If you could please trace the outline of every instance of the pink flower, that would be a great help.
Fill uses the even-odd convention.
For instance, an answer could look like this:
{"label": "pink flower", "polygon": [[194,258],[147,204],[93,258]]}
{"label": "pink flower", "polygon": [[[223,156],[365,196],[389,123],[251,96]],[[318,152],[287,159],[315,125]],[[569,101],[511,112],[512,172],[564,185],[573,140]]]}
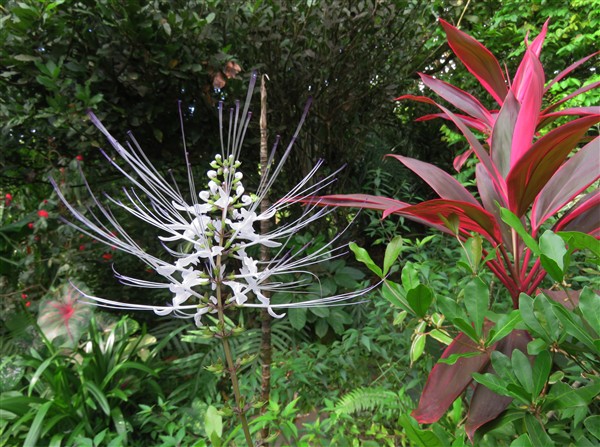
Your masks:
{"label": "pink flower", "polygon": [[28,222],[28,227],[29,229],[33,229],[34,227],[34,225],[31,221],[29,224]]}
{"label": "pink flower", "polygon": [[22,293],[21,296],[22,299],[27,299],[28,297],[29,296],[25,293]]}
{"label": "pink flower", "polygon": [[79,251],[84,251],[86,247],[85,248],[85,244],[84,246],[83,244],[79,246]]}
{"label": "pink flower", "polygon": [[37,214],[38,214],[39,217],[44,218],[48,218],[49,216],[48,212],[45,210],[39,210]]}
{"label": "pink flower", "polygon": [[9,193],[8,192],[5,196],[5,205],[6,207],[10,206],[11,202],[12,202],[13,196]]}
{"label": "pink flower", "polygon": [[82,162],[84,158],[83,157],[82,155],[78,155],[74,158],[76,158],[76,160]]}
{"label": "pink flower", "polygon": [[113,257],[113,255],[109,253],[104,253],[102,256],[103,259],[107,261],[110,261]]}

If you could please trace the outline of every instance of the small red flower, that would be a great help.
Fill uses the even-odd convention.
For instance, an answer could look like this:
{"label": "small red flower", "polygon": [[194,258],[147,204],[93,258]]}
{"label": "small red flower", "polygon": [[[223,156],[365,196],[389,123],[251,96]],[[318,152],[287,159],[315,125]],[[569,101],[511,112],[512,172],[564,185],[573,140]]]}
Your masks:
{"label": "small red flower", "polygon": [[29,224],[28,222],[28,227],[29,229],[33,229],[34,227],[34,225],[31,221]]}
{"label": "small red flower", "polygon": [[79,246],[79,251],[84,251],[86,247],[85,248],[85,244],[84,246],[83,244]]}
{"label": "small red flower", "polygon": [[26,307],[30,307],[31,303],[30,301],[27,301],[25,304]]}
{"label": "small red flower", "polygon": [[107,261],[110,261],[113,257],[113,255],[109,253],[104,253],[102,256],[103,259]]}
{"label": "small red flower", "polygon": [[39,210],[37,214],[38,214],[39,217],[44,218],[48,218],[49,216],[48,212],[45,210]]}
{"label": "small red flower", "polygon": [[43,201],[44,204],[47,204],[48,202],[47,198],[46,200],[45,198]]}
{"label": "small red flower", "polygon": [[82,160],[83,162],[83,157],[82,155],[78,155],[74,158],[76,158],[76,160],[81,162]]}
{"label": "small red flower", "polygon": [[9,193],[8,192],[5,196],[5,205],[6,207],[10,206],[11,202],[12,202],[13,196]]}
{"label": "small red flower", "polygon": [[29,296],[25,293],[22,293],[21,296],[22,299],[27,299],[28,297]]}

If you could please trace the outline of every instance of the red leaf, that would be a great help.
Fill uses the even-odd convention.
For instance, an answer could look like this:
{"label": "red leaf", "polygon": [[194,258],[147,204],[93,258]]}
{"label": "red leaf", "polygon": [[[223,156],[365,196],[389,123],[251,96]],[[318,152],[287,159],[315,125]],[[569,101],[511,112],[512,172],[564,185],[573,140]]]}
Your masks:
{"label": "red leaf", "polygon": [[493,183],[487,174],[487,173],[481,164],[477,164],[475,173],[476,177],[476,182],[479,193],[484,209],[492,214],[500,228],[502,239],[507,246],[510,246],[511,242],[511,235],[510,228],[501,220],[499,205],[504,208],[508,207],[504,200],[504,199],[494,187]]}
{"label": "red leaf", "polygon": [[448,42],[453,51],[463,63],[468,70],[474,75],[483,86],[496,100],[501,106],[508,91],[502,70],[498,62],[491,52],[484,46],[472,37],[454,27],[444,20],[440,19],[440,23],[446,32]]}
{"label": "red leaf", "polygon": [[409,206],[410,204],[397,200],[380,196],[364,194],[343,194],[341,195],[313,196],[304,198],[298,202],[309,204],[315,204],[321,206],[336,206],[371,209],[383,211],[392,207],[400,209]]}
{"label": "red leaf", "polygon": [[[480,371],[488,364],[491,348],[477,356],[465,358],[459,358],[457,362],[452,365],[441,363],[436,363],[429,375],[417,408],[413,411],[412,416],[420,423],[434,423],[443,415],[458,396],[462,393],[472,380],[472,373]],[[468,337],[461,332],[445,350],[441,357],[443,359],[453,354],[463,354],[477,351],[479,347]],[[493,323],[486,321],[484,327],[486,334]]]}
{"label": "red leaf", "polygon": [[547,32],[549,21],[551,19],[547,19],[543,26],[541,31],[539,35],[532,41],[531,45],[528,45],[528,41],[526,36],[525,42],[526,46],[539,58],[541,52],[541,48],[543,44]]}
{"label": "red leaf", "polygon": [[534,234],[542,223],[561,209],[595,181],[600,178],[600,136],[595,139],[582,148],[572,157],[564,163],[546,184],[537,197],[533,205],[531,221]]}
{"label": "red leaf", "polygon": [[441,198],[451,200],[461,201],[469,203],[475,206],[479,206],[479,203],[473,197],[466,188],[461,185],[457,180],[447,173],[434,165],[415,159],[394,154],[389,154],[385,157],[391,157],[398,160],[424,180]]}
{"label": "red leaf", "polygon": [[591,115],[574,120],[550,132],[536,142],[517,162],[511,170],[506,180],[508,189],[509,209],[520,217],[526,212],[536,196],[558,169],[575,146],[579,142],[590,126],[600,121],[600,115]]}
{"label": "red leaf", "polygon": [[468,150],[461,154],[455,157],[453,164],[454,169],[459,173],[461,169],[464,164],[473,153],[473,149],[468,149]]}
{"label": "red leaf", "polygon": [[527,151],[531,146],[535,132],[542,102],[544,82],[544,76],[543,69],[539,60],[531,50],[528,50],[525,55],[516,75],[511,88],[520,104],[520,107],[513,134],[511,152],[511,167],[513,167],[517,162]]}
{"label": "red leaf", "polygon": [[423,73],[418,73],[424,84],[444,99],[457,108],[492,127],[493,119],[489,111],[474,97],[470,94],[448,83],[441,81]]}
{"label": "red leaf", "polygon": [[596,189],[588,194],[558,222],[555,227],[555,231],[578,231],[587,233],[597,237],[600,229],[600,213],[598,208],[600,205],[600,190]]}
{"label": "red leaf", "polygon": [[[484,123],[479,120],[473,118],[466,115],[459,114],[455,114],[455,116],[462,120],[466,125],[470,127],[487,135],[491,134],[491,128]],[[438,118],[442,118],[447,120],[451,119],[444,113],[437,113],[435,114],[430,114],[424,115],[415,119],[415,123],[416,122],[426,121]]]}
{"label": "red leaf", "polygon": [[[477,384],[471,400],[465,428],[467,435],[473,444],[473,437],[477,429],[486,423],[495,419],[506,409],[512,400],[510,397],[498,395],[481,384]],[[532,339],[530,335],[525,330],[515,330],[497,344],[496,350],[501,352],[510,357],[514,349],[518,349],[527,354],[527,345]],[[495,373],[495,372],[490,362],[484,373]]]}
{"label": "red leaf", "polygon": [[499,228],[495,220],[493,215],[484,210],[481,206],[475,206],[470,203],[450,200],[436,199],[397,209],[389,209],[384,212],[384,217],[391,214],[399,214],[411,218],[419,218],[425,221],[430,225],[443,226],[444,222],[440,217],[440,215],[447,219],[452,215],[458,216],[460,230],[466,233],[474,231],[482,235],[495,245],[501,243],[501,237]]}
{"label": "red leaf", "polygon": [[510,170],[511,158],[511,153],[513,145],[513,136],[515,132],[515,126],[519,115],[520,105],[511,90],[506,97],[503,105],[499,113],[493,128],[491,142],[491,157],[500,174],[505,178]]}

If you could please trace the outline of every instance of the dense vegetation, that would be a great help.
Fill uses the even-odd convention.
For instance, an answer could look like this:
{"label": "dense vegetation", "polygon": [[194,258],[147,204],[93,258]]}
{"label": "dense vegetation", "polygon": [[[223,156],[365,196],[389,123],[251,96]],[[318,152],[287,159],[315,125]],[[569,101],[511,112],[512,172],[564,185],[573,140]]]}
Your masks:
{"label": "dense vegetation", "polygon": [[[559,72],[593,53],[600,31],[600,4],[582,0],[547,2],[430,0],[352,1],[59,1],[28,0],[0,5],[0,161],[0,340],[0,445],[162,446],[245,445],[249,438],[271,445],[596,445],[600,440],[600,306],[598,194],[598,87],[597,54],[560,77]],[[258,221],[241,235],[271,250],[237,240],[236,220],[247,223],[248,215],[216,206],[224,193],[209,184],[234,166],[214,158],[223,141],[236,141],[247,191],[256,191],[263,173],[259,87],[250,98],[253,115],[244,138],[231,140],[220,135],[219,101],[228,109],[245,96],[255,73],[266,74],[268,149],[281,134],[277,162],[290,142],[294,144],[266,200],[281,197],[320,164],[308,185],[318,183],[346,163],[336,180],[303,201],[340,206],[312,225],[299,205],[278,204],[276,222],[287,244],[284,252],[260,237]],[[175,255],[199,267],[211,258],[210,276],[231,261],[242,274],[227,276],[233,291],[225,302],[227,281],[195,282],[197,316],[203,325],[142,312],[105,310],[86,304],[100,296],[127,308],[139,304],[158,311],[182,291],[143,287],[173,276],[157,260]],[[260,256],[272,256],[280,270],[272,283],[303,285],[302,294],[250,283],[239,289]],[[130,129],[147,157],[136,162],[117,152],[90,121],[89,110],[123,144]],[[184,219],[210,219],[209,232],[194,235],[148,224],[152,216],[173,216],[180,211]],[[189,206],[188,173],[183,150],[178,101],[195,185],[210,207],[201,212]],[[81,211],[83,225],[95,215],[114,225],[82,234],[63,220],[76,221],[68,204]],[[348,306],[294,306],[298,301],[351,294],[367,291]],[[152,165],[165,184],[139,169],[133,186],[120,170]],[[458,28],[484,43],[500,64],[467,39]],[[138,278],[142,287],[124,287],[113,275]],[[112,212],[103,214],[87,186],[103,204],[113,196]],[[265,310],[245,306],[253,301],[265,291]],[[346,257],[327,252],[352,240]],[[134,214],[120,206],[128,200],[142,205]],[[253,205],[239,193],[235,210]],[[214,234],[227,223],[232,229],[219,240]],[[298,267],[289,260],[325,261]],[[287,317],[264,320],[267,310]],[[305,118],[297,139],[292,137],[298,121]],[[381,162],[388,152],[401,163]],[[414,120],[436,112],[439,119]],[[174,181],[183,188],[169,196]],[[167,242],[164,230],[179,239]],[[546,32],[543,45],[535,37]]]}

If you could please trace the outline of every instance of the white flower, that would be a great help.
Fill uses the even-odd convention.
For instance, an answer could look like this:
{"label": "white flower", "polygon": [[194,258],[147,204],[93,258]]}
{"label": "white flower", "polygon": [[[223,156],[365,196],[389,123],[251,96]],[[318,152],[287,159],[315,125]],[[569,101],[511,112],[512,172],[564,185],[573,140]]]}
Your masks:
{"label": "white flower", "polygon": [[[124,190],[125,201],[107,196],[108,202],[154,227],[158,237],[171,259],[165,260],[148,252],[119,224],[111,210],[97,199],[84,179],[95,205],[94,209],[80,211],[67,202],[56,183],[51,179],[59,197],[79,223],[70,225],[106,244],[137,257],[163,278],[164,282],[152,282],[115,273],[120,282],[136,287],[169,289],[172,303],[164,306],[124,303],[84,294],[90,302],[103,307],[136,310],[151,310],[158,314],[193,319],[199,327],[202,323],[202,316],[224,306],[265,307],[273,317],[282,317],[274,310],[295,307],[338,305],[364,293],[369,289],[346,294],[280,305],[270,303],[269,293],[280,291],[302,292],[309,283],[300,280],[284,283],[277,279],[280,275],[309,273],[307,268],[313,264],[329,260],[343,254],[343,248],[332,248],[337,239],[311,254],[297,253],[291,255],[285,247],[293,235],[329,213],[331,209],[307,207],[297,220],[279,226],[266,234],[258,234],[255,223],[268,219],[305,197],[314,194],[334,181],[335,173],[311,185],[311,181],[322,163],[318,162],[314,168],[296,187],[264,212],[257,211],[261,200],[268,193],[290,152],[307,112],[307,108],[292,140],[285,150],[278,165],[274,163],[274,149],[268,167],[262,176],[256,195],[247,194],[238,160],[243,138],[251,116],[248,101],[241,110],[239,102],[231,112],[227,140],[223,136],[223,107],[219,105],[221,129],[221,154],[216,155],[206,175],[206,188],[197,192],[184,141],[184,150],[191,202],[184,198],[174,182],[168,181],[148,160],[133,137],[125,147],[112,137],[95,115],[90,114],[91,120],[106,136],[121,159],[121,164],[103,152],[108,161],[131,182],[132,188]],[[257,245],[278,249],[279,251],[269,263],[259,262],[247,254],[248,248]],[[257,78],[253,75],[248,95],[249,99]]]}

